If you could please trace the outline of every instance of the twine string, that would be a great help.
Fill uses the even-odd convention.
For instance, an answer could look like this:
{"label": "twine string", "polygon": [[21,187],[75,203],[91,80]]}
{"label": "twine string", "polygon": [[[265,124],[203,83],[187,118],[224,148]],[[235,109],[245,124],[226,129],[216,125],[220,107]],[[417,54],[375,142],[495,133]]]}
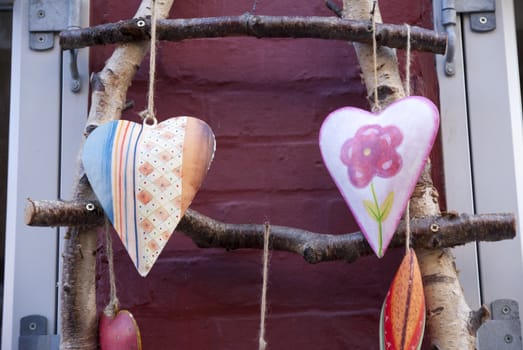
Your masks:
{"label": "twine string", "polygon": [[258,0],[253,0],[252,9],[251,8],[251,13],[254,15],[256,11],[257,5]]}
{"label": "twine string", "polygon": [[410,229],[410,199],[409,199],[406,206],[404,218],[405,222],[405,244],[406,254],[408,254],[410,249],[411,230]]}
{"label": "twine string", "polygon": [[148,98],[147,105],[147,110],[143,113],[144,119],[143,121],[145,125],[149,125],[154,126],[158,123],[156,118],[154,102],[155,98],[155,89],[156,61],[157,39],[157,28],[156,0],[151,0],[151,35],[149,65],[150,65],[149,70]]}
{"label": "twine string", "polygon": [[372,33],[372,52],[373,58],[374,80],[374,110],[380,110],[381,108],[379,103],[378,92],[378,84],[377,51],[376,27],[376,18],[375,14],[377,5],[377,0],[375,0],[371,11]]}
{"label": "twine string", "polygon": [[262,279],[262,290],[261,299],[260,316],[259,339],[259,350],[266,350],[267,344],[265,337],[265,322],[267,311],[267,303],[266,299],[268,279],[269,250],[270,227],[270,223],[265,223],[264,238],[263,258]]}
{"label": "twine string", "polygon": [[[410,80],[411,58],[411,29],[410,25],[406,24],[407,30],[407,40],[405,70],[405,92],[406,96],[410,96],[411,93],[410,88]],[[406,254],[409,254],[411,236],[410,223],[410,198],[407,202],[404,218],[405,222],[405,242]]]}
{"label": "twine string", "polygon": [[407,42],[406,53],[405,74],[405,90],[406,96],[410,96],[411,92],[410,81],[411,59],[411,27],[409,24],[405,24],[407,29]]}
{"label": "twine string", "polygon": [[110,225],[108,220],[106,217],[105,222],[105,227],[106,253],[108,261],[109,282],[110,286],[110,300],[104,311],[105,314],[110,317],[114,317],[119,309],[119,301],[117,295],[117,291],[115,279],[114,262],[114,257],[112,243]]}

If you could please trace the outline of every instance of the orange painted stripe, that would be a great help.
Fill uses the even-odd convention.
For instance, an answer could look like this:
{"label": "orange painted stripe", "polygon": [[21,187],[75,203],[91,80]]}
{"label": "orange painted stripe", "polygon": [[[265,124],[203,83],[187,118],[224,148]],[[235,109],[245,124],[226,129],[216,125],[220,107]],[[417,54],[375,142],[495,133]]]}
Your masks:
{"label": "orange painted stripe", "polygon": [[124,123],[120,123],[117,131],[116,140],[117,147],[115,147],[115,158],[113,164],[118,163],[117,169],[113,172],[113,189],[116,190],[116,195],[113,195],[113,198],[116,198],[113,205],[114,208],[115,224],[117,227],[117,231],[123,243],[124,241],[122,235],[123,229],[122,210],[121,211],[122,205],[122,190],[122,169],[123,159],[122,154],[130,125],[127,121],[124,128],[119,127]]}

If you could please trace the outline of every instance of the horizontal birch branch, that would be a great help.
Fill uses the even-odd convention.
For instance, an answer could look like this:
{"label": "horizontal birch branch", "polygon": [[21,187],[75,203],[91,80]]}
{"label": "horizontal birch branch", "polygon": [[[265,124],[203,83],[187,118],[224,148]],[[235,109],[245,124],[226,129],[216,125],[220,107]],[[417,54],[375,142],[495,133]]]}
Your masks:
{"label": "horizontal birch branch", "polygon": [[[456,246],[476,241],[496,241],[515,238],[516,232],[515,216],[511,214],[487,214],[475,215],[447,213],[441,216],[434,216],[412,219],[410,225],[412,236],[412,247],[430,249]],[[301,255],[309,264],[335,260],[343,260],[352,262],[361,257],[373,254],[372,250],[360,232],[345,234],[325,234],[312,232],[296,228],[273,225],[271,229],[271,249],[291,252]],[[177,229],[190,237],[199,248],[224,248],[228,250],[246,248],[263,249],[264,224],[233,224],[220,222],[188,208]],[[78,201],[35,201],[28,199],[25,215],[26,224],[33,226],[64,226],[103,225],[105,218],[100,204],[96,202]],[[403,247],[405,243],[405,225],[401,222],[390,245],[392,247]]]}
{"label": "horizontal birch branch", "polygon": [[[241,36],[251,36],[259,38],[311,38],[350,41],[371,44],[373,35],[370,21],[359,21],[342,19],[334,17],[321,17],[261,16],[247,13],[239,16],[181,19],[165,19],[157,21],[158,40],[179,41],[187,39]],[[60,36],[60,44],[63,49],[73,49],[91,46],[142,41],[150,39],[150,18],[137,18],[80,29],[61,31]],[[415,26],[410,26],[410,33],[411,49],[439,54],[445,53],[447,42],[446,34]],[[407,25],[402,25],[376,23],[376,34],[377,44],[394,48],[405,49],[407,45]]]}

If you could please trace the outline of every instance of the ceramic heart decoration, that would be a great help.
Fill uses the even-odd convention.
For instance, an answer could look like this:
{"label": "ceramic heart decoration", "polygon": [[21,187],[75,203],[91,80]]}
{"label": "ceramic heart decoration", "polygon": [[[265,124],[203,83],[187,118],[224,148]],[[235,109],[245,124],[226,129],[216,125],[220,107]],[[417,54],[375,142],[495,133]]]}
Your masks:
{"label": "ceramic heart decoration", "polygon": [[99,323],[99,332],[100,350],[140,350],[142,349],[140,332],[136,321],[131,313],[126,310],[121,310],[113,317],[111,317],[102,312]]}
{"label": "ceramic heart decoration", "polygon": [[183,116],[169,119],[157,124],[140,124],[124,120],[110,122],[102,125],[93,131],[86,141],[82,157],[86,174],[95,193],[140,274],[146,276],[178,224],[202,183],[212,160],[215,148],[215,140],[213,132],[206,123],[196,118]]}
{"label": "ceramic heart decoration", "polygon": [[380,318],[380,350],[407,350],[414,349],[418,350],[421,348],[425,325],[426,311],[424,294],[421,274],[417,259],[413,249],[409,249],[400,266],[392,282],[383,305]]}
{"label": "ceramic heart decoration", "polygon": [[395,102],[378,114],[351,107],[345,107],[330,113],[323,123],[320,131],[319,142],[324,162],[370,245],[378,257],[382,257],[395,231],[432,147],[439,127],[439,114],[435,105],[428,99],[416,96],[411,96]]}

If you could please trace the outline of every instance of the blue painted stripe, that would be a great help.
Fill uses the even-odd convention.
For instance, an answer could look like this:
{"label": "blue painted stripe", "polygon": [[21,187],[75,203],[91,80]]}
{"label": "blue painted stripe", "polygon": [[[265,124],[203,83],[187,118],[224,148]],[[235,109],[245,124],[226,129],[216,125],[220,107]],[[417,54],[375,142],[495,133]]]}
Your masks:
{"label": "blue painted stripe", "polygon": [[124,210],[120,212],[123,217],[125,237],[125,246],[128,247],[128,229],[127,222],[128,224],[127,192],[128,178],[126,175],[128,167],[130,149],[129,145],[133,139],[133,136],[135,125],[133,122],[130,126],[131,129],[127,138],[128,142],[127,146],[126,153],[124,160],[124,165],[122,170],[123,174],[123,194],[124,192],[123,204]]}
{"label": "blue painted stripe", "polygon": [[113,210],[112,186],[111,182],[112,160],[113,142],[116,126],[116,122],[109,122],[98,127],[90,134],[85,143],[83,148],[82,159],[84,165],[84,169],[91,185],[95,192],[107,216],[112,223],[114,219]]}
{"label": "blue painted stripe", "polygon": [[[140,258],[138,250],[139,243],[137,218],[136,199],[136,192],[133,197],[133,207],[135,220],[134,221],[135,229],[134,227],[135,236],[136,268],[139,269],[140,265]],[[140,124],[140,130],[136,140],[133,155],[133,169],[136,169],[136,156],[138,143],[140,142],[140,138],[144,128],[144,126]],[[133,189],[136,189],[136,171],[133,171]]]}
{"label": "blue painted stripe", "polygon": [[118,124],[117,122],[112,122],[109,128],[110,128],[103,148],[106,155],[103,159],[104,159],[103,166],[103,170],[106,188],[108,189],[108,193],[110,193],[109,199],[109,203],[107,203],[108,210],[106,214],[113,223],[114,217],[113,204],[111,175],[112,169],[112,164],[113,144],[116,131]]}

